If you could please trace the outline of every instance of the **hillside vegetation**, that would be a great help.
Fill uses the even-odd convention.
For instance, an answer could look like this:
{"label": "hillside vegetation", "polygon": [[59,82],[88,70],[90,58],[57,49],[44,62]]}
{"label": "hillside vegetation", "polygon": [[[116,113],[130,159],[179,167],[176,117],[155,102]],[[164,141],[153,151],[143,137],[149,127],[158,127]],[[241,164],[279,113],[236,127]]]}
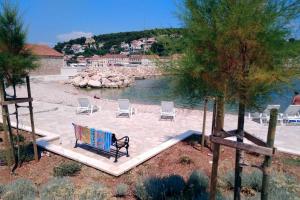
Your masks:
{"label": "hillside vegetation", "polygon": [[[142,38],[146,38],[155,37],[157,41],[151,48],[151,52],[163,56],[168,55],[174,53],[178,53],[182,50],[178,47],[173,48],[169,48],[169,44],[170,42],[179,44],[181,40],[183,33],[183,29],[179,28],[167,28],[163,29],[155,29],[140,31],[123,32],[106,34],[97,35],[93,36],[95,43],[91,45],[90,43],[82,53],[78,53],[85,56],[99,55],[103,55],[109,53],[113,47],[115,51],[114,53],[118,53],[122,51],[120,46],[122,42],[129,43],[134,40]],[[71,46],[74,44],[85,45],[86,40],[85,36],[80,38],[75,39],[65,42],[60,42],[55,45],[54,49],[67,55],[74,54],[77,54],[71,51]],[[149,51],[145,53],[150,53]],[[175,52],[172,50],[175,49]]]}

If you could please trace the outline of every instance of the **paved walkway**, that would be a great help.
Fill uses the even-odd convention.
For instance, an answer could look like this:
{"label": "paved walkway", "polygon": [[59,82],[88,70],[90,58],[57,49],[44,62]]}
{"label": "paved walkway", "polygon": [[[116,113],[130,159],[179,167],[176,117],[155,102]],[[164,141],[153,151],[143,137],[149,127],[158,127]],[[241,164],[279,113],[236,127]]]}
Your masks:
{"label": "paved walkway", "polygon": [[[202,122],[203,112],[199,110],[177,109],[177,115],[175,121],[163,121],[159,120],[160,107],[155,105],[144,105],[136,104],[132,105],[137,109],[137,114],[132,116],[132,118],[116,118],[117,102],[108,100],[102,100],[90,99],[93,103],[101,107],[101,110],[91,115],[79,115],[75,114],[76,104],[76,100],[80,95],[75,91],[67,86],[57,84],[43,84],[37,83],[32,85],[33,96],[35,100],[33,104],[36,129],[37,133],[44,136],[38,140],[38,145],[59,154],[86,164],[113,175],[118,176],[173,145],[194,133],[199,134],[202,129]],[[129,149],[130,157],[121,156],[118,163],[113,163],[113,156],[111,158],[83,148],[73,148],[75,142],[74,131],[72,125],[73,122],[90,127],[106,130],[116,133],[117,137],[121,137],[126,135],[130,137],[130,147]],[[287,152],[300,155],[300,147],[298,143],[300,140],[300,126],[285,126],[277,126],[275,145],[278,149]],[[249,132],[265,140],[268,127],[246,119],[245,129]],[[21,114],[20,121],[21,127],[26,130],[30,130],[29,121],[28,109],[23,108],[19,110]],[[233,115],[227,114],[225,118],[225,130],[232,130],[236,128],[237,120],[237,116]],[[211,133],[211,123],[212,113],[209,112],[207,117],[206,132]],[[24,89],[20,88],[20,93],[24,92]],[[12,106],[10,111],[13,112]],[[42,87],[45,90],[41,91]]]}

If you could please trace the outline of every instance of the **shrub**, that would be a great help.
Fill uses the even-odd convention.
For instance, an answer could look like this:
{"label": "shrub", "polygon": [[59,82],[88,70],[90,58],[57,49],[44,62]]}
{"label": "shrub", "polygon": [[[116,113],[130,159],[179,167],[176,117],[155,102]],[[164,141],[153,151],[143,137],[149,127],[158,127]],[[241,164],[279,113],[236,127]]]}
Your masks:
{"label": "shrub", "polygon": [[224,184],[225,183],[227,188],[230,189],[234,188],[234,186],[235,176],[234,171],[229,171],[224,175],[223,180]]}
{"label": "shrub", "polygon": [[208,185],[209,180],[207,176],[201,171],[196,170],[194,171],[193,171],[188,180],[187,185],[189,189],[190,190],[191,190],[194,195],[202,194],[206,193],[206,192]]}
{"label": "shrub", "polygon": [[46,200],[73,200],[74,198],[74,186],[71,181],[65,178],[55,178],[51,180],[48,183],[43,186],[40,195],[41,193],[41,199]]}
{"label": "shrub", "polygon": [[120,184],[116,186],[116,196],[119,197],[123,197],[127,195],[128,191],[128,185],[126,184]]}
{"label": "shrub", "polygon": [[141,200],[147,200],[149,195],[148,194],[144,185],[144,181],[142,180],[138,180],[138,181],[135,186],[135,190],[134,192],[136,197]]}
{"label": "shrub", "polygon": [[2,200],[16,200],[31,199],[35,199],[36,188],[34,184],[30,181],[25,179],[19,179],[7,185],[3,188]]}
{"label": "shrub", "polygon": [[74,175],[81,170],[81,165],[75,162],[66,162],[68,163],[63,163],[58,166],[54,167],[53,170],[53,175],[56,177],[70,176]]}
{"label": "shrub", "polygon": [[153,199],[157,199],[157,200],[169,198],[167,199],[178,199],[184,191],[185,185],[184,179],[181,176],[177,175],[172,175],[170,176],[161,178],[157,177],[151,177],[137,183],[135,190],[135,194],[137,198],[142,200]]}
{"label": "shrub", "polygon": [[[25,141],[25,137],[24,136],[19,134],[19,142],[21,142],[21,143]],[[15,145],[16,143],[17,145],[18,137],[17,135],[13,135],[13,142]]]}
{"label": "shrub", "polygon": [[[21,162],[28,162],[32,160],[34,160],[34,152],[33,145],[31,142],[26,144],[20,145],[20,158],[19,158]],[[15,151],[17,154],[17,149]]]}
{"label": "shrub", "polygon": [[181,176],[177,175],[173,175],[163,178],[163,188],[166,196],[169,197],[180,195],[184,190],[186,185],[184,180]]}
{"label": "shrub", "polygon": [[299,184],[296,179],[296,178],[291,176],[287,174],[283,174],[279,173],[280,174],[273,174],[271,177],[270,183],[269,186],[269,199],[278,199],[291,200],[296,199],[297,194],[299,191]]}
{"label": "shrub", "polygon": [[242,177],[242,187],[250,188],[256,191],[261,191],[262,185],[262,172],[258,170],[255,170],[250,173],[251,174],[244,173]]}
{"label": "shrub", "polygon": [[1,196],[4,191],[5,184],[4,186],[4,184],[0,184],[0,198]]}
{"label": "shrub", "polygon": [[79,200],[84,200],[88,199],[93,200],[106,200],[110,198],[110,194],[107,188],[100,184],[93,184],[84,188],[80,191],[78,197],[79,195]]}
{"label": "shrub", "polygon": [[181,156],[179,160],[180,163],[183,164],[189,164],[193,163],[192,159],[188,156],[184,155],[185,156]]}
{"label": "shrub", "polygon": [[6,159],[6,151],[4,150],[0,150],[0,166],[3,166],[7,164]]}
{"label": "shrub", "polygon": [[156,200],[163,199],[165,197],[164,190],[164,183],[162,179],[157,177],[150,177],[144,181],[144,185],[149,199],[158,199]]}

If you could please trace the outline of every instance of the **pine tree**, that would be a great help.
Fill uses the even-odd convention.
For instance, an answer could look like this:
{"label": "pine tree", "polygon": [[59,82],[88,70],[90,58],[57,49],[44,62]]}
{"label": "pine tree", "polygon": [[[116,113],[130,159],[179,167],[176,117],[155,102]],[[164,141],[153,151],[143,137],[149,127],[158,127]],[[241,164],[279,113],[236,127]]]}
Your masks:
{"label": "pine tree", "polygon": [[[1,92],[7,98],[8,96],[5,91],[5,87],[12,85],[14,93],[10,98],[16,98],[16,85],[22,83],[23,78],[30,72],[28,71],[34,69],[38,66],[36,60],[36,59],[26,47],[26,29],[25,29],[17,6],[10,4],[9,1],[4,1],[1,8],[0,13],[0,76]],[[12,130],[10,126],[10,116],[6,116],[9,133],[9,138],[5,133],[4,140],[6,147],[7,160],[8,164],[11,164],[11,161],[14,160],[14,148],[12,140]],[[18,118],[18,106],[19,105],[15,104],[15,112],[17,124],[17,142],[19,145]],[[3,113],[8,113],[8,109],[6,105],[1,108],[6,112]],[[18,159],[20,156],[20,148],[18,144]]]}
{"label": "pine tree", "polygon": [[[181,16],[186,29],[184,37],[186,45],[186,49],[182,60],[173,68],[180,79],[184,89],[195,94],[211,94],[223,97],[218,100],[219,108],[223,108],[225,101],[238,102],[239,107],[238,120],[238,134],[240,143],[243,139],[244,123],[244,117],[246,108],[257,108],[261,99],[265,99],[274,88],[278,87],[278,83],[287,82],[299,75],[299,55],[300,49],[298,43],[288,42],[291,30],[289,25],[299,16],[300,10],[300,0],[295,0],[184,0],[184,10]],[[240,180],[241,168],[236,165],[237,182],[235,183],[240,186]],[[236,162],[239,162],[240,156],[240,151],[236,151]],[[235,191],[235,200],[239,195],[239,191]],[[215,194],[211,194],[213,200]]]}
{"label": "pine tree", "polygon": [[9,84],[17,83],[21,77],[23,77],[28,74],[29,70],[35,69],[37,66],[36,62],[36,58],[32,55],[29,49],[26,49],[26,37],[27,33],[23,23],[17,6],[11,4],[7,1],[4,1],[1,8],[0,13],[0,68],[1,76],[7,80]]}

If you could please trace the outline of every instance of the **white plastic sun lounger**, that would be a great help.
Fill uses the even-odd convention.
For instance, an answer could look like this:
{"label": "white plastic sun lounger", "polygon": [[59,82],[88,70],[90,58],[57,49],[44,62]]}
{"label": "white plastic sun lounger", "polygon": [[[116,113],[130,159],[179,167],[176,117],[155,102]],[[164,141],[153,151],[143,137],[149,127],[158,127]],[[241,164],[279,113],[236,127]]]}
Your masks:
{"label": "white plastic sun lounger", "polygon": [[285,111],[284,113],[280,114],[280,118],[282,118],[283,122],[287,123],[286,124],[286,125],[293,124],[300,124],[300,105],[290,105]]}
{"label": "white plastic sun lounger", "polygon": [[260,124],[268,123],[268,122],[270,118],[270,113],[271,109],[277,109],[277,111],[280,107],[280,105],[268,105],[266,109],[261,113],[256,112],[252,113],[249,113],[249,118],[253,120],[259,120]]}
{"label": "white plastic sun lounger", "polygon": [[174,102],[170,101],[162,101],[161,104],[161,119],[164,118],[169,118],[174,119],[176,115],[174,104]]}
{"label": "white plastic sun lounger", "polygon": [[77,114],[82,113],[87,113],[92,114],[92,113],[97,111],[99,109],[96,105],[92,105],[89,100],[88,98],[78,98],[78,106],[76,110],[76,112]]}
{"label": "white plastic sun lounger", "polygon": [[133,107],[131,105],[129,100],[127,99],[118,99],[118,106],[117,117],[121,115],[128,115],[128,117],[131,117],[133,115],[134,111]]}

